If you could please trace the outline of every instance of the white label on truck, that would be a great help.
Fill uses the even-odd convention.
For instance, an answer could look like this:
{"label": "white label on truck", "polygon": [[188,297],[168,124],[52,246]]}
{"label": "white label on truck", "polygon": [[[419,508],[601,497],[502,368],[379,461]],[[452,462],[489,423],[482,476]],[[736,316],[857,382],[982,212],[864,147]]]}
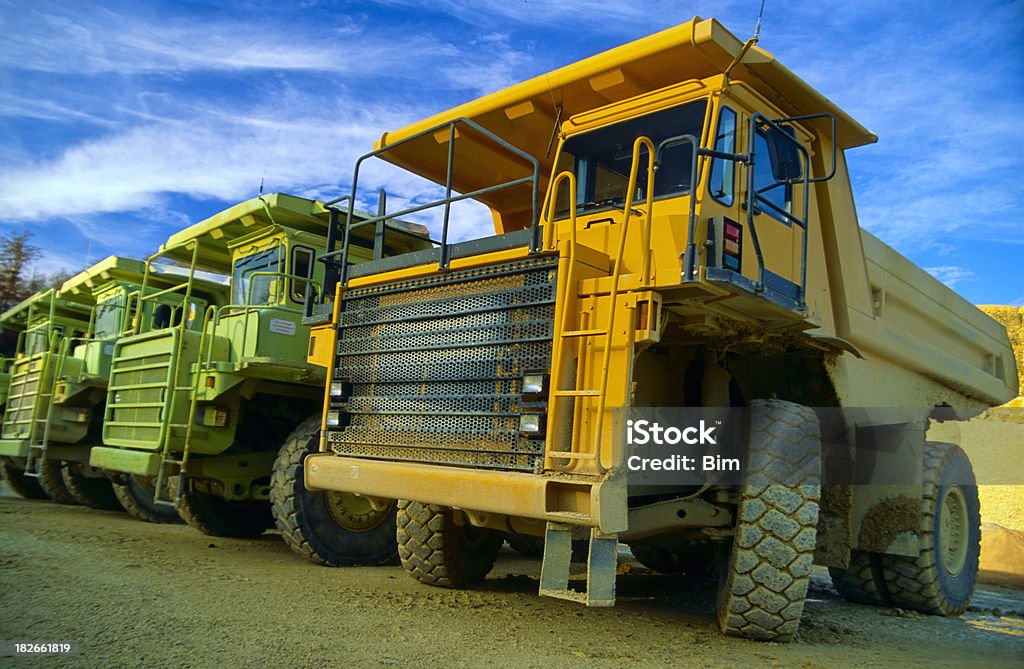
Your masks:
{"label": "white label on truck", "polygon": [[282,319],[270,318],[269,330],[274,333],[286,335],[294,335],[296,331],[296,325],[294,322]]}

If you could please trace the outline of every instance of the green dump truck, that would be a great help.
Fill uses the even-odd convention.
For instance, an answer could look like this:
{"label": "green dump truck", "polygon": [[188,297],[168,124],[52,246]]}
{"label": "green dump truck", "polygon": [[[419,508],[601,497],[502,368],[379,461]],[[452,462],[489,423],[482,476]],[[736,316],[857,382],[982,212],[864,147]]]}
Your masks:
{"label": "green dump truck", "polygon": [[38,497],[37,488],[50,498],[62,503],[74,503],[74,498],[65,483],[60,462],[38,457],[48,438],[81,438],[89,428],[89,417],[73,412],[62,418],[54,431],[48,422],[56,370],[62,350],[66,350],[66,342],[88,333],[93,301],[91,296],[70,298],[61,296],[58,290],[50,289],[36,294],[10,310],[24,313],[25,330],[19,334],[14,360],[11,364],[6,409],[0,435],[0,456],[3,460],[4,476],[12,489],[27,497]]}
{"label": "green dump truck", "polygon": [[[110,509],[128,508],[135,516],[154,521],[177,520],[177,515],[152,505],[152,490],[122,481],[112,482],[100,471],[88,465],[90,448],[99,444],[111,358],[116,340],[129,330],[128,313],[135,308],[142,290],[143,262],[111,255],[66,281],[55,294],[41,296],[35,303],[40,306],[36,331],[42,333],[42,326],[48,323],[51,334],[47,350],[15,367],[17,372],[13,388],[18,406],[4,427],[4,441],[0,442],[0,452],[20,462],[23,457],[27,475],[37,473],[44,490],[57,501]],[[141,317],[148,322],[159,304],[172,311],[181,299],[171,294],[150,302]],[[147,292],[154,292],[174,275],[174,268],[163,268],[151,282]],[[35,334],[38,344],[29,339],[27,346],[42,347],[41,335]],[[29,374],[30,370],[38,371],[38,382]],[[78,317],[72,322],[67,322],[68,313]]]}
{"label": "green dump truck", "polygon": [[[291,433],[310,416],[319,416],[324,391],[325,369],[307,361],[308,328],[303,322],[307,297],[322,291],[324,267],[315,260],[324,251],[331,210],[320,202],[284,194],[272,194],[245,201],[171,236],[146,263],[143,293],[136,308],[132,332],[114,344],[103,424],[103,446],[92,449],[90,463],[112,475],[147,481],[159,504],[176,508],[182,519],[200,531],[215,536],[243,537],[261,534],[274,523],[268,499],[273,462]],[[176,318],[139,318],[150,302],[172,294],[182,297],[188,309]],[[180,282],[149,293],[157,263],[175,264],[183,270]],[[228,277],[226,294],[202,293],[197,279],[203,273]],[[404,251],[419,238],[409,235]]]}

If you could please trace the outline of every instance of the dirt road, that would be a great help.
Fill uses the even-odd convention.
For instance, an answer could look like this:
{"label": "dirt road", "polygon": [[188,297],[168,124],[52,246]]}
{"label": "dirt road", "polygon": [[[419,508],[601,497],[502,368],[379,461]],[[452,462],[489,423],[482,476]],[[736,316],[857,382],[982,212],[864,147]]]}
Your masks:
{"label": "dirt road", "polygon": [[317,567],[293,555],[274,534],[257,541],[210,539],[185,526],[147,525],[118,514],[19,499],[0,487],[0,639],[45,641],[78,640],[80,649],[76,658],[0,658],[3,667],[247,667],[486,666],[543,667],[638,666],[834,668],[840,666],[883,667],[1003,667],[1024,665],[1024,593],[990,588],[975,599],[980,609],[958,619],[944,619],[847,604],[836,597],[825,574],[816,576],[797,643],[767,644],[721,637],[713,619],[714,586],[653,574],[630,562],[619,580],[619,603],[614,609],[590,609],[537,596],[538,563],[506,552],[483,587],[466,592],[422,587],[396,567],[332,569]]}

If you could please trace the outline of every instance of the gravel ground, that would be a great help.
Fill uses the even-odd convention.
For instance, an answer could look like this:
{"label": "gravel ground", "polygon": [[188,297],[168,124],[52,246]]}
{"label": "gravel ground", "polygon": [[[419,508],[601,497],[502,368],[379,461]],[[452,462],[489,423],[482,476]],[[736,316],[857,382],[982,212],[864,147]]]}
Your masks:
{"label": "gravel ground", "polygon": [[0,639],[42,641],[77,640],[80,654],[66,658],[2,658],[3,667],[157,667],[490,666],[543,667],[640,666],[833,668],[839,666],[882,667],[1024,666],[1024,592],[991,588],[980,590],[973,610],[962,618],[947,619],[849,604],[837,598],[823,569],[815,575],[798,640],[790,644],[759,643],[720,636],[713,617],[714,585],[654,574],[630,560],[621,565],[618,605],[611,609],[593,609],[537,596],[538,563],[505,551],[485,584],[473,590],[453,591],[420,586],[397,567],[330,569],[311,565],[293,554],[273,533],[255,541],[210,539],[185,526],[148,525],[121,514],[21,500],[0,487]]}

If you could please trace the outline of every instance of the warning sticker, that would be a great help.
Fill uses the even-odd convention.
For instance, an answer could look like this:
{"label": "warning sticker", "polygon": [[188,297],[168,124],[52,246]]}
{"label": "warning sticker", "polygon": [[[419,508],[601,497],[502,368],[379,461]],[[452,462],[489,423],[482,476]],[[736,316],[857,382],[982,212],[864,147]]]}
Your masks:
{"label": "warning sticker", "polygon": [[269,330],[274,333],[286,335],[294,335],[296,331],[296,325],[294,322],[281,319],[273,318],[270,319]]}

